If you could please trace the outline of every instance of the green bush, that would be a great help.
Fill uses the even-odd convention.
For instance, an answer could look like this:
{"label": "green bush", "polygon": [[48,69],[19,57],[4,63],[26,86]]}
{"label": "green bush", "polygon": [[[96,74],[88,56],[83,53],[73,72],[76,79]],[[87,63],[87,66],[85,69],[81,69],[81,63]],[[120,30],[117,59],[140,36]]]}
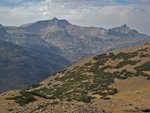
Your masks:
{"label": "green bush", "polygon": [[110,54],[109,52],[109,57],[113,60],[115,60],[117,58],[117,54],[116,56],[115,54],[111,52]]}
{"label": "green bush", "polygon": [[25,91],[22,91],[20,92],[21,96],[17,96],[9,98],[6,99],[15,100],[15,102],[22,106],[23,106],[31,102],[36,101],[36,99],[29,93]]}
{"label": "green bush", "polygon": [[145,63],[144,64],[139,66],[135,68],[137,71],[150,71],[150,61],[149,61]]}
{"label": "green bush", "polygon": [[83,95],[79,97],[80,98],[76,100],[81,101],[86,103],[90,103],[91,101],[94,97],[89,96],[85,95]]}
{"label": "green bush", "polygon": [[125,60],[127,60],[133,57],[138,56],[138,52],[134,52],[126,53],[120,52],[120,53],[116,55],[116,57],[121,59],[121,58]]}
{"label": "green bush", "polygon": [[147,54],[144,54],[142,53],[138,56],[142,57],[146,57],[150,55]]}
{"label": "green bush", "polygon": [[139,61],[127,60],[125,60],[121,62],[116,65],[116,67],[117,69],[129,64],[131,65],[135,65],[139,62],[141,61]]}
{"label": "green bush", "polygon": [[149,77],[148,75],[147,80],[150,80],[150,76]]}
{"label": "green bush", "polygon": [[101,99],[106,100],[110,100],[110,97],[104,96],[102,96]]}

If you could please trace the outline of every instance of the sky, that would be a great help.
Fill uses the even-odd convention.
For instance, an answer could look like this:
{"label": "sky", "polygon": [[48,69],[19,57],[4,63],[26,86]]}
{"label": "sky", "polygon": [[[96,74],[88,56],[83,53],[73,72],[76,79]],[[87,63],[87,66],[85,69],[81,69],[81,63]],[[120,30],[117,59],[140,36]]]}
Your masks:
{"label": "sky", "polygon": [[126,24],[130,27],[137,30],[142,33],[144,33],[150,35],[150,0],[0,0],[0,24],[7,26],[18,26],[23,24],[35,22],[39,20],[48,20],[53,18],[56,17],[60,19],[65,19],[69,21],[70,23],[82,26],[91,26],[107,28],[111,28]]}

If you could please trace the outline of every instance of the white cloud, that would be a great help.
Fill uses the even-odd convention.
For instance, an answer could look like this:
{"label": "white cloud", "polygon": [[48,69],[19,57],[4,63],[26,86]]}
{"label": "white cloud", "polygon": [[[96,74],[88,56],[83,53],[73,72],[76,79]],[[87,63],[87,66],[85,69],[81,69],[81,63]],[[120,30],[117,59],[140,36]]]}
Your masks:
{"label": "white cloud", "polygon": [[23,6],[12,8],[0,8],[0,22],[5,25],[18,25],[23,24],[29,22],[36,21],[40,19],[47,19],[44,15],[43,17],[43,13],[46,11],[40,11],[40,7],[42,7],[42,5],[36,5],[29,3],[31,4],[27,4]]}
{"label": "white cloud", "polygon": [[146,4],[150,4],[150,0],[141,0],[142,3]]}
{"label": "white cloud", "polygon": [[[150,6],[146,4],[137,4],[120,5],[115,3],[114,0],[102,0],[99,3],[99,0],[95,0],[95,2],[92,2],[92,0],[77,0],[73,2],[70,2],[73,0],[46,0],[43,2],[33,3],[29,3],[13,8],[9,8],[1,7],[0,10],[0,23],[4,24],[5,25],[19,25],[32,22],[43,19],[49,19],[54,17],[63,18],[67,19],[68,20],[72,23],[85,26],[97,26],[107,28],[118,26],[125,23],[134,28],[144,33],[150,34],[149,32],[150,26]],[[148,1],[148,0],[142,0],[143,3],[149,2]],[[105,5],[106,1],[108,2],[108,5]],[[99,4],[102,3],[102,5]]]}
{"label": "white cloud", "polygon": [[24,0],[6,0],[7,2],[14,3],[18,3]]}
{"label": "white cloud", "polygon": [[48,12],[43,12],[42,16],[43,15],[48,15]]}

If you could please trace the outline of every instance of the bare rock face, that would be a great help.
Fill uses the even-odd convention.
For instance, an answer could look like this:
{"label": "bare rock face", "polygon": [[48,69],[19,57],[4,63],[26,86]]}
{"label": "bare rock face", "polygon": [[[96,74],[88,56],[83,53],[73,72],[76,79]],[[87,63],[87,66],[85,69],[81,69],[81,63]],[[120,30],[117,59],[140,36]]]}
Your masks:
{"label": "bare rock face", "polygon": [[[63,19],[53,18],[54,19],[38,21],[34,23],[26,24],[19,27],[6,27],[7,32],[11,35],[11,42],[24,46],[31,49],[31,45],[37,45],[44,48],[43,51],[46,47],[48,51],[49,50],[49,46],[55,46],[59,52],[62,56],[66,57],[69,61],[74,62],[75,62],[85,57],[92,55],[94,55],[108,51],[116,49],[124,48],[133,45],[142,44],[150,41],[150,37],[144,34],[142,34],[137,31],[133,29],[132,29],[125,24],[119,27],[114,28],[110,29],[106,29],[98,27],[83,27],[71,24],[67,20]],[[37,46],[33,48],[38,48]]]}
{"label": "bare rock face", "polygon": [[110,35],[119,36],[121,37],[122,36],[126,37],[124,36],[129,37],[134,37],[138,38],[147,37],[145,36],[147,35],[141,34],[137,31],[133,29],[132,29],[125,24],[119,27],[113,28],[108,30],[108,34]]}
{"label": "bare rock face", "polygon": [[[60,20],[56,18],[52,18],[54,19],[48,20],[35,22],[28,26],[24,27],[21,28],[25,30],[25,31],[32,32],[36,33],[37,32],[42,36],[40,37],[48,43],[56,46],[60,48],[62,52],[63,57],[64,56],[72,62],[77,61],[87,56],[93,55],[107,51],[113,50],[115,49],[127,47],[132,45],[141,44],[150,40],[150,37],[146,35],[142,34],[141,34],[137,31],[133,29],[132,29],[125,24],[119,27],[114,28],[110,29],[107,29],[95,27],[82,27],[75,25],[73,25],[66,20]],[[37,30],[33,31],[31,31],[35,29]]]}

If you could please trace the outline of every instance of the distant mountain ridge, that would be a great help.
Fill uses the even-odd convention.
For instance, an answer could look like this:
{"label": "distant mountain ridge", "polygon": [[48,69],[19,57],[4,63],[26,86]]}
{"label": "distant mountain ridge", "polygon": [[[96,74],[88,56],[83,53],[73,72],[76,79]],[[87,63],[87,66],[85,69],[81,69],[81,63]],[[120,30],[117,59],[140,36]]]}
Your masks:
{"label": "distant mountain ridge", "polygon": [[34,37],[37,37],[42,40],[51,45],[58,47],[61,51],[60,54],[65,57],[72,62],[75,62],[85,57],[112,50],[127,47],[133,45],[142,44],[150,41],[150,36],[143,34],[142,34],[137,31],[133,29],[132,29],[125,24],[119,27],[111,28],[113,29],[108,29],[97,27],[83,27],[76,25],[71,24],[71,23],[64,19],[59,19],[55,17],[55,18],[49,20],[45,20],[39,21],[33,23],[22,25],[13,29],[15,28],[7,27],[6,31],[7,30],[11,36],[21,31],[20,35],[26,34],[26,33],[30,35],[37,35]]}
{"label": "distant mountain ridge", "polygon": [[[54,18],[50,20],[43,21],[42,22],[46,24],[45,28],[39,29],[39,33],[41,34],[41,38],[50,44],[54,45],[58,47],[62,50],[62,55],[64,56],[72,62],[77,61],[87,56],[93,55],[107,51],[126,47],[133,45],[135,45],[150,41],[150,36],[148,36],[144,34],[142,34],[135,30],[130,28],[125,24],[119,27],[108,29],[97,27],[81,27],[77,25],[74,25],[70,23],[66,20],[60,20],[56,18]],[[21,28],[27,30],[27,29],[36,25],[37,25],[41,26],[43,24],[38,24],[42,21],[37,21],[39,22],[32,23],[31,25]]]}

